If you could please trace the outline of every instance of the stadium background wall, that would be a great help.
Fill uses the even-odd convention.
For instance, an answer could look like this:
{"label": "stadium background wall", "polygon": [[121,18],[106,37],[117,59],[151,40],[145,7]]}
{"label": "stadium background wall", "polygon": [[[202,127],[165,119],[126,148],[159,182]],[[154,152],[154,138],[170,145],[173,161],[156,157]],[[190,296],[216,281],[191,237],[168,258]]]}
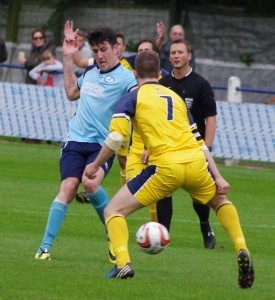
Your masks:
{"label": "stadium background wall", "polygon": [[[66,138],[68,123],[75,112],[77,107],[77,101],[71,102],[67,100],[64,89],[60,88],[43,87],[23,84],[5,83],[0,83],[0,136],[9,136],[56,141],[64,141]],[[275,105],[243,103],[239,103],[217,102],[218,115],[217,120],[217,131],[216,138],[214,142],[213,152],[215,157],[222,158],[239,159],[268,162],[275,162]]]}
{"label": "stadium background wall", "polygon": [[[213,14],[209,15],[203,13],[182,11],[181,22],[185,26],[188,38],[191,42],[195,50],[196,60],[196,71],[208,79],[212,86],[226,86],[229,76],[238,76],[241,80],[242,86],[264,90],[274,90],[275,66],[275,57],[274,53],[275,41],[275,18],[246,17],[238,14],[230,15]],[[64,18],[74,20],[75,26],[84,30],[89,30],[101,25],[111,26],[114,30],[122,32],[126,38],[126,43],[134,45],[142,38],[155,38],[156,34],[155,29],[156,22],[163,20],[167,25],[169,21],[169,10],[157,8],[116,8],[116,6],[101,8],[89,8],[79,6],[64,12]],[[17,44],[7,42],[9,54],[8,63],[17,63],[18,51],[30,51],[30,34],[33,29],[46,23],[53,11],[50,7],[43,7],[38,4],[23,4],[19,16],[19,28],[17,36]],[[0,81],[19,82],[24,82],[24,78],[18,70],[4,68],[0,68]],[[253,103],[266,103],[271,96],[264,94],[246,93],[242,101]],[[0,4],[0,36],[5,36],[6,21],[8,12],[7,5]],[[217,100],[224,101],[226,94],[219,89],[215,94]],[[250,65],[241,62],[240,57],[248,56],[252,61]],[[62,50],[60,46],[57,50],[57,58],[62,60]]]}

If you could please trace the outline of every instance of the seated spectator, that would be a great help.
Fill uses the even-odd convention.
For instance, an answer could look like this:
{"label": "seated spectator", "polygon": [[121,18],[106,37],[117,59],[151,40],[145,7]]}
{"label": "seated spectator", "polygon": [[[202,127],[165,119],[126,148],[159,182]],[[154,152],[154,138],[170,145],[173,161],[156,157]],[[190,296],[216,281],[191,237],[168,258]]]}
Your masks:
{"label": "seated spectator", "polygon": [[63,75],[63,65],[60,61],[56,60],[55,53],[51,50],[48,49],[43,52],[42,57],[42,63],[41,63],[29,72],[29,76],[34,80],[36,80],[38,85],[45,86],[49,86],[62,87],[64,86]]}
{"label": "seated spectator", "polygon": [[49,41],[46,40],[45,35],[43,31],[39,29],[34,29],[31,35],[32,39],[32,47],[30,52],[28,56],[27,57],[21,53],[18,57],[18,63],[22,65],[24,65],[27,70],[26,83],[29,84],[37,84],[37,81],[31,78],[29,75],[30,70],[31,70],[42,62],[42,56],[43,52],[47,49],[54,49],[55,47],[52,41],[48,40]]}
{"label": "seated spectator", "polygon": [[[90,47],[86,40],[86,39],[85,35],[83,31],[79,30],[77,34],[77,42],[79,53],[81,56],[83,60],[87,60],[91,59],[92,63],[93,61],[93,55]],[[85,69],[85,65],[84,68],[80,66],[77,64],[78,60],[74,58],[75,64],[75,71],[79,77],[84,71]]]}
{"label": "seated spectator", "polygon": [[6,61],[7,59],[7,51],[5,43],[5,40],[4,39],[0,37],[0,63],[2,63]]}

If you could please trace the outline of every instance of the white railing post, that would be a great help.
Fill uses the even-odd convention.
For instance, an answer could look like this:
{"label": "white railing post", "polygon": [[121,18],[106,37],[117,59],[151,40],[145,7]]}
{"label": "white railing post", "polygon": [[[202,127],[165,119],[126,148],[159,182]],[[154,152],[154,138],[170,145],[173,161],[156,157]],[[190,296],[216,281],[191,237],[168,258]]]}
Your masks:
{"label": "white railing post", "polygon": [[230,102],[238,103],[242,102],[242,92],[236,89],[241,87],[241,82],[240,78],[235,76],[231,76],[228,80],[228,84],[227,101]]}
{"label": "white railing post", "polygon": [[[236,89],[241,87],[241,81],[239,77],[235,76],[231,76],[228,80],[227,99],[228,102],[241,103],[242,101],[242,92],[239,90]],[[229,159],[226,158],[224,163],[225,163],[226,166],[230,166],[235,165],[239,163],[239,159],[233,159],[235,158]]]}

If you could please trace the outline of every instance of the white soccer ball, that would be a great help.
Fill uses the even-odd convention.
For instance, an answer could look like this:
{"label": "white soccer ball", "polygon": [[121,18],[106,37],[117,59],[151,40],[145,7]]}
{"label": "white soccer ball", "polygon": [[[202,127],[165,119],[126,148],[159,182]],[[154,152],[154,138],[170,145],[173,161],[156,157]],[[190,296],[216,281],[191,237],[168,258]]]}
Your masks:
{"label": "white soccer ball", "polygon": [[157,254],[161,252],[169,243],[169,233],[165,226],[159,223],[155,222],[148,222],[144,224],[138,229],[138,230],[136,234],[136,241],[141,250],[148,254]]}

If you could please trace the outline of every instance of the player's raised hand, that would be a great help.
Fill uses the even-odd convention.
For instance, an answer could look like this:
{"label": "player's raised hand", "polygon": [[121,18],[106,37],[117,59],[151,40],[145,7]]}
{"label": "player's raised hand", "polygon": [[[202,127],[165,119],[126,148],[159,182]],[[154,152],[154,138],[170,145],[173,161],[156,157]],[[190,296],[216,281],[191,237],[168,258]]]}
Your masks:
{"label": "player's raised hand", "polygon": [[77,36],[77,34],[79,30],[77,28],[74,32],[73,27],[73,21],[69,21],[69,20],[65,22],[64,29],[64,36],[65,36],[63,44],[63,54],[64,56],[68,55],[72,55],[76,52],[78,51]]}
{"label": "player's raised hand", "polygon": [[79,31],[79,29],[73,30],[73,25],[74,25],[73,21],[67,20],[64,25],[64,36],[67,41],[74,40],[72,41],[76,40],[78,31]]}

